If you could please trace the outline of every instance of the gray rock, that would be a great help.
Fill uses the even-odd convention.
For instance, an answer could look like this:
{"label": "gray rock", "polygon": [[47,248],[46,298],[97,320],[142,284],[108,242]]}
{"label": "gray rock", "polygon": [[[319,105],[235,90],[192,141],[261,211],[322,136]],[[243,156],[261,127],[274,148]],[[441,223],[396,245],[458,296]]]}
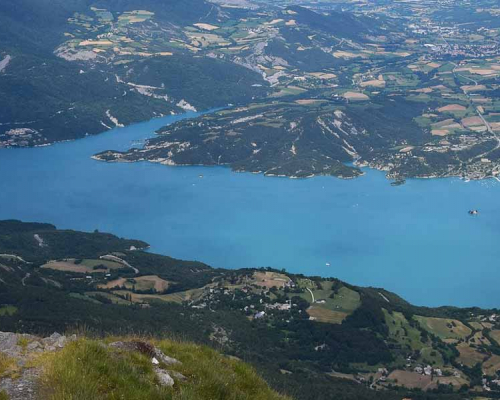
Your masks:
{"label": "gray rock", "polygon": [[35,400],[39,399],[37,391],[37,383],[40,375],[40,371],[33,369],[27,369],[22,372],[21,378],[17,379],[6,378],[6,379],[0,380],[0,391],[5,391],[9,397],[10,400]]}
{"label": "gray rock", "polygon": [[161,362],[167,365],[182,364],[180,361],[174,358],[170,357],[166,355],[159,349],[155,347],[154,349],[156,358]]}
{"label": "gray rock", "polygon": [[32,341],[27,345],[26,350],[29,352],[36,352],[43,351],[43,347],[41,343],[38,341]]}
{"label": "gray rock", "polygon": [[5,351],[11,350],[13,348],[17,346],[18,340],[17,334],[8,332],[0,332],[0,351],[4,352]]}
{"label": "gray rock", "polygon": [[174,383],[175,383],[173,379],[168,372],[158,367],[157,366],[154,370],[161,386],[173,387]]}
{"label": "gray rock", "polygon": [[55,332],[49,337],[42,339],[42,343],[44,344],[46,350],[50,351],[54,351],[54,349],[59,349],[63,348],[66,344],[68,340],[65,336]]}

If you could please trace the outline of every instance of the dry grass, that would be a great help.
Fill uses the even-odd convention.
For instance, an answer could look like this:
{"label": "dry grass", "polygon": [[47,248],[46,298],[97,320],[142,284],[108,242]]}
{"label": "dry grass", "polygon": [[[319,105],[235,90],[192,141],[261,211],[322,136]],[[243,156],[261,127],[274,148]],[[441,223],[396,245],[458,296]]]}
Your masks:
{"label": "dry grass", "polygon": [[158,292],[162,292],[166,290],[169,286],[169,282],[155,275],[151,275],[149,276],[142,276],[134,279],[138,284],[138,289],[143,290],[147,290],[151,288],[155,289]]}
{"label": "dry grass", "polygon": [[460,388],[461,386],[469,384],[468,380],[461,377],[450,376],[448,377],[443,377],[435,378],[437,383],[444,385],[451,385],[456,388]]}
{"label": "dry grass", "polygon": [[0,352],[0,378],[7,376],[9,376],[17,370],[17,364],[15,360]]}
{"label": "dry grass", "polygon": [[170,282],[166,281],[155,275],[151,275],[147,276],[135,277],[131,279],[119,278],[115,280],[107,282],[106,284],[102,284],[97,287],[107,289],[113,289],[117,287],[121,288],[123,287],[130,290],[134,287],[138,290],[144,291],[152,289],[156,290],[158,292],[164,292],[169,286]]}
{"label": "dry grass", "polygon": [[347,313],[338,311],[333,311],[329,309],[317,306],[312,306],[307,309],[307,313],[316,320],[320,322],[330,323],[337,324],[341,324],[348,315]]}
{"label": "dry grass", "polygon": [[[50,269],[67,272],[79,273],[88,274],[95,272],[99,272],[120,269],[125,267],[125,266],[117,262],[106,260],[97,260],[87,259],[83,260],[78,264],[75,263],[76,259],[68,259],[61,261],[51,261],[43,265],[41,268]],[[97,266],[102,266],[106,268],[99,270],[93,270]]]}
{"label": "dry grass", "polygon": [[450,132],[448,130],[440,129],[433,129],[431,132],[432,136],[445,136],[449,134]]}
{"label": "dry grass", "polygon": [[365,101],[369,100],[369,97],[366,95],[362,93],[358,92],[347,92],[343,94],[343,97],[349,100],[356,101]]}
{"label": "dry grass", "polygon": [[431,388],[437,386],[432,380],[430,376],[423,375],[415,372],[399,370],[394,370],[388,377],[389,380],[396,385],[401,386],[408,388],[417,388],[423,390],[427,390]]}
{"label": "dry grass", "polygon": [[494,340],[500,345],[500,330],[492,330],[489,335]]}
{"label": "dry grass", "polygon": [[480,353],[475,349],[471,347],[465,343],[459,343],[456,347],[460,354],[458,360],[465,365],[472,367],[478,363],[482,363],[486,356],[485,354]]}
{"label": "dry grass", "polygon": [[290,281],[289,277],[283,274],[272,272],[255,272],[254,274],[255,284],[259,286],[263,286],[269,288],[271,288],[275,286],[279,288],[282,287],[286,283]]}
{"label": "dry grass", "polygon": [[479,117],[469,117],[461,120],[462,124],[467,127],[476,126],[480,126],[484,124],[481,118]]}
{"label": "dry grass", "polygon": [[487,375],[491,376],[495,376],[498,370],[499,372],[500,368],[500,356],[496,355],[493,355],[492,357],[485,362],[484,361],[483,368],[483,372]]}
{"label": "dry grass", "polygon": [[465,85],[461,87],[462,90],[467,92],[482,91],[486,90],[486,86],[482,85]]}
{"label": "dry grass", "polygon": [[461,105],[457,104],[451,104],[446,106],[445,106],[438,109],[437,111],[442,112],[447,112],[462,111],[466,111],[467,108]]}
{"label": "dry grass", "polygon": [[386,82],[383,80],[369,80],[371,81],[366,81],[361,83],[360,86],[364,88],[365,87],[370,87],[383,88],[386,86]]}

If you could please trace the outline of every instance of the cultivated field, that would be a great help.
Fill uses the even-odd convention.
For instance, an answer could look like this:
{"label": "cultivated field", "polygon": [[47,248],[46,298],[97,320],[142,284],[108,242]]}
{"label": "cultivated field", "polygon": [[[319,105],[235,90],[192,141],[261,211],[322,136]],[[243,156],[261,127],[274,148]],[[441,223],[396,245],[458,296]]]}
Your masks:
{"label": "cultivated field", "polygon": [[106,260],[102,260],[84,259],[79,262],[74,259],[67,259],[60,261],[51,261],[40,268],[51,269],[61,271],[77,273],[88,274],[99,272],[101,273],[107,271],[125,268],[121,263]]}
{"label": "cultivated field", "polygon": [[281,288],[290,281],[290,278],[283,274],[272,272],[254,272],[254,284],[264,287],[269,288],[276,287]]}

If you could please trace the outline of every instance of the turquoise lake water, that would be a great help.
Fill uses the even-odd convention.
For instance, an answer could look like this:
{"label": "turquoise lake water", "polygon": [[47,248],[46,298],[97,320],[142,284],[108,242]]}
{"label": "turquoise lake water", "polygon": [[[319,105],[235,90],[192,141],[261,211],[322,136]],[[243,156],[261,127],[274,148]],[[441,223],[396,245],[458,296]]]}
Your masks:
{"label": "turquoise lake water", "polygon": [[[150,242],[153,251],[178,258],[200,260],[213,266],[231,268],[268,266],[311,275],[334,276],[353,284],[381,287],[394,291],[415,304],[433,306],[442,305],[500,307],[500,183],[493,180],[467,183],[458,179],[426,180],[411,180],[401,187],[391,187],[381,172],[369,170],[360,179],[345,181],[330,177],[296,180],[235,173],[225,167],[168,167],[149,163],[109,164],[92,160],[90,156],[100,151],[109,149],[126,150],[133,140],[151,137],[156,129],[181,117],[167,117],[80,140],[42,148],[0,150],[0,219],[14,218],[29,221],[51,222],[61,228],[91,231],[95,229]],[[472,217],[466,213],[471,208],[480,209],[480,216]]]}

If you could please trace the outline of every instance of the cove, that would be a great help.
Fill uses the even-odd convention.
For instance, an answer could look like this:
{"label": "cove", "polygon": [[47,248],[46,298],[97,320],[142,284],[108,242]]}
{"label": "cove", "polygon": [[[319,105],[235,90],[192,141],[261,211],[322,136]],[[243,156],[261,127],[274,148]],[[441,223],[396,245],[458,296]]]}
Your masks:
{"label": "cove", "polygon": [[[403,186],[391,187],[382,172],[367,170],[364,177],[348,181],[327,177],[298,180],[235,173],[224,167],[168,167],[150,163],[110,164],[91,160],[93,154],[107,149],[122,150],[129,149],[134,141],[151,137],[156,129],[180,119],[197,115],[193,113],[153,120],[80,140],[41,148],[0,150],[0,218],[53,223],[60,228],[90,231],[97,229],[125,237],[141,239],[151,243],[151,251],[182,259],[199,260],[215,267],[235,268],[248,267],[271,267],[309,275],[333,276],[352,284],[381,287],[395,292],[416,305],[435,306],[442,305],[500,307],[500,183],[493,180],[466,183],[458,179],[410,180]],[[469,216],[467,210],[480,209],[479,216]]]}

